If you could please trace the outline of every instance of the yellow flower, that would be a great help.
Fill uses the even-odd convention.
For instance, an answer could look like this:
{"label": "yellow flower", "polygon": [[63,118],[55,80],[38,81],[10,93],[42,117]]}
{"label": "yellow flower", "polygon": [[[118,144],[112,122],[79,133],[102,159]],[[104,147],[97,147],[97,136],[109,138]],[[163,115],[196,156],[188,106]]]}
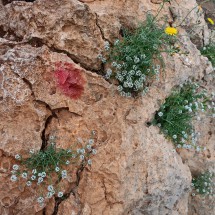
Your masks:
{"label": "yellow flower", "polygon": [[165,32],[166,34],[171,35],[175,35],[179,32],[178,31],[176,28],[172,27],[166,27]]}
{"label": "yellow flower", "polygon": [[214,21],[210,18],[206,19],[210,22],[210,24],[214,25]]}

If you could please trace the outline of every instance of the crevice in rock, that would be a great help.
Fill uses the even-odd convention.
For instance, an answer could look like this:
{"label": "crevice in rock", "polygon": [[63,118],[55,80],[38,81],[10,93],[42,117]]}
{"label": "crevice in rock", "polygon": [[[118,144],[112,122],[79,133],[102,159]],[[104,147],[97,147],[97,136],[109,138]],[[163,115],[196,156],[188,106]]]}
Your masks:
{"label": "crevice in rock", "polygon": [[51,122],[53,118],[54,118],[58,119],[59,117],[58,118],[58,113],[64,110],[65,110],[71,113],[76,116],[80,117],[81,115],[77,113],[73,112],[70,112],[68,107],[62,107],[54,109],[51,109],[51,108],[48,104],[43,101],[39,100],[35,100],[35,102],[45,105],[45,106],[51,113],[51,115],[49,115],[45,122],[44,129],[43,128],[41,136],[42,142],[41,149],[40,149],[41,151],[45,150],[48,144],[48,139],[46,134],[46,130]]}
{"label": "crevice in rock", "polygon": [[111,45],[111,43],[106,37],[105,39],[104,33],[100,25],[99,26],[98,15],[99,14],[95,13],[96,19],[96,25],[98,28],[101,34],[103,40],[106,41],[108,41]]}
{"label": "crevice in rock", "polygon": [[[74,60],[74,63],[78,64],[83,68],[88,71],[94,72],[98,74],[100,74],[100,70],[103,68],[101,68],[98,70],[93,69],[89,67],[85,64],[81,62],[80,61],[75,55],[73,55],[67,51],[66,50],[62,50],[54,47],[49,47],[49,49],[53,52],[54,52],[67,55],[73,62]],[[45,43],[44,45],[46,45]]]}
{"label": "crevice in rock", "polygon": [[11,42],[11,41],[16,42],[22,42],[23,44],[23,38],[16,35],[16,34],[13,30],[9,29],[6,29],[6,31],[2,25],[0,25],[0,37],[8,40]]}
{"label": "crevice in rock", "polygon": [[[76,192],[80,182],[81,178],[81,174],[83,171],[85,167],[84,165],[81,165],[77,171],[76,174],[77,179],[75,183],[75,186],[71,188],[68,192],[64,194],[62,198],[56,197],[55,198],[55,202],[54,213],[53,211],[52,215],[57,215],[58,213],[59,205],[64,201],[69,198],[71,194],[74,196],[78,203],[79,202],[80,202],[77,195],[77,192]],[[81,212],[80,210],[78,214],[82,213]]]}
{"label": "crevice in rock", "polygon": [[42,212],[42,215],[46,215],[46,208],[44,208]]}
{"label": "crevice in rock", "polygon": [[170,15],[173,21],[170,23],[168,24],[172,25],[175,21],[177,17],[177,16],[173,11],[170,6],[169,9]]}
{"label": "crevice in rock", "polygon": [[51,115],[46,119],[45,123],[44,128],[41,135],[42,143],[41,148],[40,150],[42,151],[47,147],[48,143],[46,136],[46,130],[48,126],[51,122],[53,118],[57,118],[57,115],[53,112],[52,111],[52,115]]}
{"label": "crevice in rock", "polygon": [[0,26],[0,37],[3,38],[7,32],[4,30],[3,26]]}

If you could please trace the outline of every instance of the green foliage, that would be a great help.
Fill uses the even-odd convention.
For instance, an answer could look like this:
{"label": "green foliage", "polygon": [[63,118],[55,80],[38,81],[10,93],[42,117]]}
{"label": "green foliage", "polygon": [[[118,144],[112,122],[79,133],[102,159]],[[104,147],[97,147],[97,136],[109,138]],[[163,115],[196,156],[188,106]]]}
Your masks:
{"label": "green foliage", "polygon": [[168,138],[173,141],[174,144],[179,148],[183,147],[189,149],[194,148],[199,152],[201,148],[196,145],[198,134],[195,133],[192,124],[192,120],[195,115],[199,121],[201,119],[197,115],[200,109],[203,113],[207,108],[207,104],[208,99],[205,91],[199,92],[198,91],[199,86],[194,83],[188,82],[183,85],[182,84],[180,88],[176,88],[170,96],[165,100],[164,104],[162,104],[160,108],[156,113],[152,124],[159,126],[161,130],[166,136]]}
{"label": "green foliage", "polygon": [[[82,145],[84,144],[79,141],[71,146],[71,148],[65,149],[56,147],[56,136],[50,136],[47,148],[42,151],[38,151],[30,150],[30,156],[27,158],[22,158],[22,156],[17,154],[15,157],[19,162],[19,164],[14,164],[13,166],[11,181],[18,181],[25,184],[30,187],[34,184],[38,186],[40,195],[37,201],[42,206],[44,202],[45,198],[50,198],[56,194],[61,198],[65,196],[61,190],[60,192],[60,184],[61,180],[65,180],[68,178],[68,174],[67,170],[69,165],[71,165],[77,169],[81,167],[85,167],[87,165],[91,165],[92,161],[89,159],[91,154],[96,154],[96,150],[93,147],[94,140],[93,138],[94,132],[92,132],[92,136],[84,146]],[[71,171],[71,168],[68,170]],[[54,186],[57,185],[57,187]]]}
{"label": "green foliage", "polygon": [[[207,172],[203,173],[192,179],[192,185],[196,192],[198,194],[206,196],[211,195],[211,196],[215,196],[215,184],[213,180],[214,180],[215,174],[209,171],[205,171]],[[195,195],[195,193],[192,194]]]}
{"label": "green foliage", "polygon": [[202,55],[203,55],[208,58],[211,62],[214,68],[215,66],[215,43],[212,43],[204,47],[200,50]]}
{"label": "green foliage", "polygon": [[[164,52],[173,53],[178,51],[173,45],[176,39],[176,37],[165,33],[165,26],[159,27],[156,22],[156,19],[150,15],[144,23],[139,26],[136,30],[132,31],[124,30],[123,37],[121,40],[116,40],[112,48],[109,47],[109,43],[106,43],[105,50],[107,51],[106,56],[108,56],[108,61],[110,68],[107,69],[106,79],[111,77],[117,80],[119,84],[118,89],[122,96],[129,96],[137,94],[139,92],[146,93],[148,89],[147,87],[149,83],[155,76],[159,79],[160,70],[165,66],[163,61],[162,54]],[[107,60],[101,55],[98,56],[104,63]]]}

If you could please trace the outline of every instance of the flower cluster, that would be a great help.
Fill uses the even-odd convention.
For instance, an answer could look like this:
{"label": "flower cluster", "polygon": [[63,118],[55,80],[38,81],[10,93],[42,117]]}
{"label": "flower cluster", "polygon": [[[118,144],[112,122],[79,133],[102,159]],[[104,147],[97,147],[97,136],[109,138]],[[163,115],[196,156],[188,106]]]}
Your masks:
{"label": "flower cluster", "polygon": [[154,118],[151,124],[157,125],[166,136],[173,141],[177,148],[184,148],[188,149],[195,148],[197,152],[206,148],[199,147],[197,144],[198,137],[200,133],[195,132],[192,123],[192,119],[202,120],[198,115],[199,112],[205,112],[206,109],[215,110],[214,101],[208,104],[208,100],[207,95],[205,90],[199,93],[199,87],[197,83],[188,82],[183,85],[180,85],[180,88],[178,88],[165,100],[164,104],[162,104],[160,108],[156,113]]}
{"label": "flower cluster", "polygon": [[21,155],[15,155],[15,159],[20,163],[20,165],[16,164],[13,165],[11,173],[11,181],[18,181],[25,184],[30,187],[34,184],[38,186],[40,190],[45,188],[36,201],[42,206],[46,198],[50,198],[56,195],[59,197],[63,197],[63,193],[60,189],[60,184],[55,182],[59,182],[68,178],[68,173],[67,169],[69,164],[72,164],[76,166],[82,166],[91,165],[93,161],[89,158],[91,154],[96,154],[96,150],[93,145],[95,132],[93,130],[91,138],[87,142],[83,148],[78,148],[77,149],[78,145],[83,146],[83,144],[78,141],[76,145],[68,149],[64,149],[56,148],[56,136],[49,136],[49,144],[45,150],[36,152],[35,150],[30,150],[30,157],[24,160]]}
{"label": "flower cluster", "polygon": [[205,171],[207,172],[203,173],[192,179],[192,183],[191,185],[195,190],[197,192],[193,192],[192,196],[193,195],[194,196],[197,194],[195,193],[206,196],[210,195],[211,196],[215,196],[215,185],[214,181],[215,177],[215,174],[210,171]]}
{"label": "flower cluster", "polygon": [[203,55],[208,58],[211,62],[214,68],[215,71],[215,43],[210,43],[210,44],[204,47],[200,50],[202,55]]}
{"label": "flower cluster", "polygon": [[157,26],[155,19],[149,15],[145,23],[139,27],[133,32],[124,31],[124,36],[122,40],[116,40],[112,48],[110,48],[110,44],[106,41],[104,48],[106,52],[107,59],[101,54],[98,55],[98,57],[103,63],[107,63],[107,68],[105,78],[108,79],[112,77],[117,80],[119,85],[118,90],[122,96],[126,96],[129,97],[138,93],[142,93],[144,95],[148,91],[148,87],[150,80],[154,79],[155,76],[157,80],[159,80],[161,69],[164,65],[163,60],[161,53],[166,52],[171,53],[175,51],[172,45],[175,41],[175,38],[165,33],[164,28]]}

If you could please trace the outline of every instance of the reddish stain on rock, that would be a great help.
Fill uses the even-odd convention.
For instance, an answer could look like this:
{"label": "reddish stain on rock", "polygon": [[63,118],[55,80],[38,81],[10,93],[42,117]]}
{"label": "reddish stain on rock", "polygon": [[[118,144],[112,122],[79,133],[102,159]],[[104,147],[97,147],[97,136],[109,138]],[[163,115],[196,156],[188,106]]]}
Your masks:
{"label": "reddish stain on rock", "polygon": [[80,98],[84,91],[84,89],[85,79],[84,79],[82,74],[82,70],[75,68],[74,64],[68,63],[58,62],[57,64],[56,62],[55,76],[57,80],[57,84],[58,86],[65,95],[68,96],[73,99],[77,99]]}

